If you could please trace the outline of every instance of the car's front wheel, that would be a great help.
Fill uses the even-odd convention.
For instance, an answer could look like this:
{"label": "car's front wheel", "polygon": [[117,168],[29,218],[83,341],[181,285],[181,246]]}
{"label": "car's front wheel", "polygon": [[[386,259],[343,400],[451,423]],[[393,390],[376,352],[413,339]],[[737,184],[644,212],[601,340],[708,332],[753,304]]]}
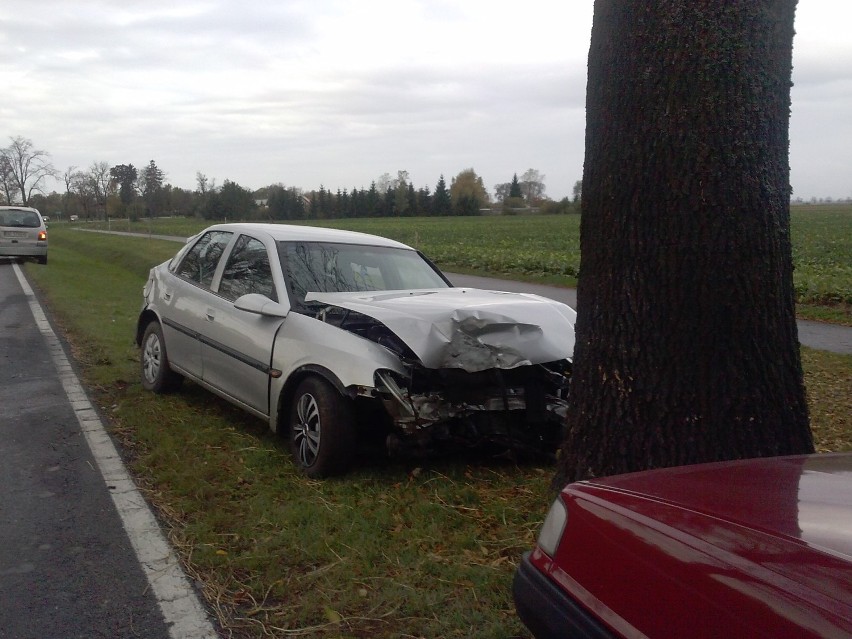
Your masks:
{"label": "car's front wheel", "polygon": [[318,377],[309,377],[302,381],[297,388],[291,405],[289,426],[291,449],[295,462],[307,476],[316,479],[344,473],[351,465],[355,440],[354,422],[351,403],[326,381]]}
{"label": "car's front wheel", "polygon": [[183,381],[183,377],[171,370],[161,327],[158,322],[152,321],[147,326],[143,335],[141,354],[141,372],[143,388],[158,393],[166,393],[177,389]]}

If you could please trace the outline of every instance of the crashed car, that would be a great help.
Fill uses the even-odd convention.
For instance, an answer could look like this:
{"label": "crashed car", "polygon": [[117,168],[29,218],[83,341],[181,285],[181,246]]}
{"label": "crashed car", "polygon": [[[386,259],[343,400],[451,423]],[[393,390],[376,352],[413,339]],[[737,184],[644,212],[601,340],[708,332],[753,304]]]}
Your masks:
{"label": "crashed car", "polygon": [[379,436],[391,452],[414,453],[435,449],[492,442],[507,446],[553,452],[561,439],[574,338],[575,312],[567,305],[535,295],[457,288],[420,252],[396,241],[356,232],[278,224],[216,224],[190,239],[174,258],[152,269],[143,290],[144,299],[136,331],[143,387],[158,393],[175,390],[186,377],[266,421],[272,430],[289,437],[295,461],[308,476],[318,478],[347,471],[360,438]]}

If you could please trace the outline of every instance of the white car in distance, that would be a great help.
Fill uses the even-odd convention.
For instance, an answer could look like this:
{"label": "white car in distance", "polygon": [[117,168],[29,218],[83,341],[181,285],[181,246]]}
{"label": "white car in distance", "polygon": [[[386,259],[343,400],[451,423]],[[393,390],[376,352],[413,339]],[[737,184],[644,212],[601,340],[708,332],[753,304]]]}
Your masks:
{"label": "white car in distance", "polygon": [[47,264],[48,248],[47,228],[44,219],[37,209],[29,207],[13,206],[0,206],[0,257],[10,257],[16,259],[31,259],[36,261],[40,264]]}

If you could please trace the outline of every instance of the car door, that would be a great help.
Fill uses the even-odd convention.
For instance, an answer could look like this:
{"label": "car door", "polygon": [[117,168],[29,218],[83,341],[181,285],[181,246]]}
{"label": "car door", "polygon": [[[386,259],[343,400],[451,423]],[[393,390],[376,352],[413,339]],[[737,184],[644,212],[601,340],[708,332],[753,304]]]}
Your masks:
{"label": "car door", "polygon": [[158,303],[166,346],[171,363],[182,371],[203,379],[203,364],[201,346],[206,326],[206,311],[210,297],[216,297],[210,290],[221,258],[234,234],[230,232],[214,230],[203,234],[185,254],[172,272],[170,277],[161,282]]}
{"label": "car door", "polygon": [[250,313],[235,308],[234,301],[243,295],[254,293],[278,302],[279,295],[274,282],[269,251],[262,241],[249,235],[241,234],[233,243],[216,286],[217,294],[210,297],[205,310],[205,338],[202,344],[202,354],[205,382],[264,416],[269,414],[270,363],[274,339],[283,319]]}

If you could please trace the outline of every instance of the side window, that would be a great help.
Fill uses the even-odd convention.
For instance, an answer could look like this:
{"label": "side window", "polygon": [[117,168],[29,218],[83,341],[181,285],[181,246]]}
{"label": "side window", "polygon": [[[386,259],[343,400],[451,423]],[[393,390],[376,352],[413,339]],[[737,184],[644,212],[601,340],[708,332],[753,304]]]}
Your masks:
{"label": "side window", "polygon": [[229,232],[217,231],[211,231],[204,234],[185,255],[176,271],[179,276],[197,283],[205,287],[209,287],[222,254],[233,234]]}
{"label": "side window", "polygon": [[257,239],[242,234],[237,240],[226,263],[219,287],[219,294],[232,301],[243,295],[251,293],[257,293],[277,301],[268,254],[265,245]]}

